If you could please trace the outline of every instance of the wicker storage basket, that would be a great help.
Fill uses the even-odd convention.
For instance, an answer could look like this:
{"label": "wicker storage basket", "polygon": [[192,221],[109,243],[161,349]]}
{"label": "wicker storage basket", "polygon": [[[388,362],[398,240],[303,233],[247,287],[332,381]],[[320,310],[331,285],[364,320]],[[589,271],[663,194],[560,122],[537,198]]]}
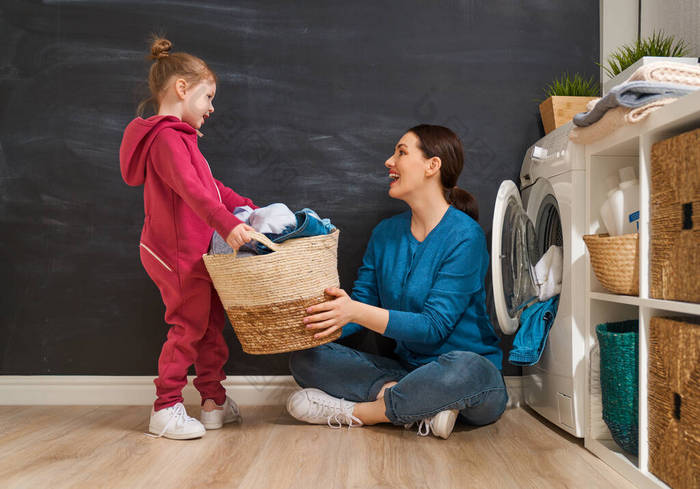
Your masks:
{"label": "wicker storage basket", "polygon": [[650,226],[651,237],[650,248],[650,296],[655,298],[693,302],[700,302],[700,230],[700,128],[654,144],[651,151]]}
{"label": "wicker storage basket", "polygon": [[625,450],[637,456],[638,449],[638,323],[637,319],[619,322],[599,324],[596,328],[596,334],[600,348],[600,377],[602,396],[603,418],[611,433],[614,440]]}
{"label": "wicker storage basket", "polygon": [[615,236],[610,236],[606,234],[582,236],[589,251],[592,267],[598,280],[606,289],[615,294],[632,295],[639,295],[639,262],[638,233]]}
{"label": "wicker storage basket", "polygon": [[332,234],[289,240],[280,244],[272,243],[265,235],[251,231],[251,237],[274,251],[270,254],[241,258],[237,258],[235,253],[227,255],[204,255],[203,260],[242,347],[247,354],[271,354],[311,348],[337,339],[342,334],[340,329],[327,337],[315,340],[312,335],[318,331],[307,331],[303,322],[306,307],[326,301],[323,289],[340,286],[337,268],[337,251],[339,231],[335,230]]}
{"label": "wicker storage basket", "polygon": [[685,320],[655,317],[651,319],[649,338],[648,418],[649,434],[649,470],[674,489],[696,489],[700,487],[700,324],[685,322]]}

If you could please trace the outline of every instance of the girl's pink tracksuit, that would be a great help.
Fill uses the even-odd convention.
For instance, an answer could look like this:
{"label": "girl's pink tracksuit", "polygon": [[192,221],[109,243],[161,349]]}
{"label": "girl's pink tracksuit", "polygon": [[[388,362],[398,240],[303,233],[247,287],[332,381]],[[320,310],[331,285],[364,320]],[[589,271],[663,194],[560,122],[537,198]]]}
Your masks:
{"label": "girl's pink tracksuit", "polygon": [[214,178],[207,162],[198,147],[196,129],[172,116],[155,116],[147,119],[135,118],[125,130],[120,150],[121,173],[126,183],[133,186],[144,185],[144,203],[145,217],[140,244],[140,257],[145,270],[158,287],[166,307],[165,318],[170,327],[158,361],[158,377],[155,381],[157,397],[154,410],[166,408],[183,401],[181,389],[186,385],[189,366],[194,364],[197,376],[194,384],[200,393],[203,401],[210,398],[220,405],[224,403],[226,394],[221,382],[225,377],[223,367],[228,357],[228,349],[221,332],[226,322],[223,308],[203,263],[202,254],[207,252],[214,230],[225,238],[241,221],[231,214],[235,207],[245,205],[256,208],[250,199],[244,198]]}

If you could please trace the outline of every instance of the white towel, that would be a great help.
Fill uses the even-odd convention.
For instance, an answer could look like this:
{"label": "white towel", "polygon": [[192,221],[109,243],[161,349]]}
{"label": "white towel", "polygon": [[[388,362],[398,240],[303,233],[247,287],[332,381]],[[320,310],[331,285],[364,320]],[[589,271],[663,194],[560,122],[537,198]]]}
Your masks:
{"label": "white towel", "polygon": [[253,212],[253,209],[249,206],[240,206],[235,208],[233,213],[235,217],[236,217],[244,223],[248,224],[248,220],[250,216]]}
{"label": "white towel", "polygon": [[265,233],[280,234],[287,228],[291,226],[296,226],[297,222],[294,214],[285,204],[279,203],[275,203],[261,208],[255,209],[248,219],[248,223],[259,232],[265,234]]}
{"label": "white towel", "polygon": [[563,252],[561,247],[553,245],[547,251],[538,262],[535,266],[535,277],[539,290],[538,297],[539,301],[545,301],[556,295],[561,293],[562,272],[563,262]]}
{"label": "white towel", "polygon": [[642,66],[635,71],[626,82],[637,81],[652,81],[681,84],[692,86],[700,86],[700,67],[696,64],[691,64],[665,61],[647,64]]}

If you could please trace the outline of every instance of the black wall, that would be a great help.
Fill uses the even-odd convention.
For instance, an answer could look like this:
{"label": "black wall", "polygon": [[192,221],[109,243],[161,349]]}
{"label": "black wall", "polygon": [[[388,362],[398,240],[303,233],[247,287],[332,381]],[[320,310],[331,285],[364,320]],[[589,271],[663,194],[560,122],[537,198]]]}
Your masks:
{"label": "black wall", "polygon": [[[342,286],[350,289],[371,230],[379,220],[406,209],[404,203],[390,199],[384,161],[405,130],[419,122],[446,124],[462,138],[468,159],[459,183],[479,198],[482,225],[490,237],[492,208],[500,180],[516,178],[526,148],[543,135],[536,105],[546,84],[565,71],[598,76],[598,2],[524,1],[399,1],[215,2],[40,2],[3,0],[0,4],[0,368],[1,374],[155,375],[157,358],[167,330],[159,294],[140,266],[137,245],[143,218],[142,190],[126,186],[120,178],[118,152],[122,133],[146,91],[148,33],[160,30],[180,49],[203,57],[220,76],[214,112],[199,143],[217,178],[260,204],[283,201],[291,208],[312,207],[342,229],[339,264]],[[225,331],[231,350],[227,374],[287,374],[286,355],[263,357],[245,355],[229,326]],[[381,352],[390,347],[386,340],[367,335],[351,341]],[[507,365],[506,375],[520,371]]]}

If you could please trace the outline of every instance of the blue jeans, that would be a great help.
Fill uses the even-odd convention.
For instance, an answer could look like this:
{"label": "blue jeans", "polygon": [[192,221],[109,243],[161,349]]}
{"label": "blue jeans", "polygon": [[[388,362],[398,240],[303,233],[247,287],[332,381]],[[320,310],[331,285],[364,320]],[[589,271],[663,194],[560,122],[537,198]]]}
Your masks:
{"label": "blue jeans", "polygon": [[335,343],[330,343],[311,349],[293,352],[289,358],[289,366],[294,379],[303,388],[317,388],[333,396],[356,402],[373,402],[384,384],[393,381],[398,383],[384,391],[385,415],[393,424],[402,425],[433,416],[443,410],[458,409],[461,421],[478,426],[489,424],[497,420],[505,409],[508,398],[502,373],[488,359],[473,352],[453,351],[440,355],[437,360],[416,368],[402,365],[399,361],[373,354],[366,353]]}

